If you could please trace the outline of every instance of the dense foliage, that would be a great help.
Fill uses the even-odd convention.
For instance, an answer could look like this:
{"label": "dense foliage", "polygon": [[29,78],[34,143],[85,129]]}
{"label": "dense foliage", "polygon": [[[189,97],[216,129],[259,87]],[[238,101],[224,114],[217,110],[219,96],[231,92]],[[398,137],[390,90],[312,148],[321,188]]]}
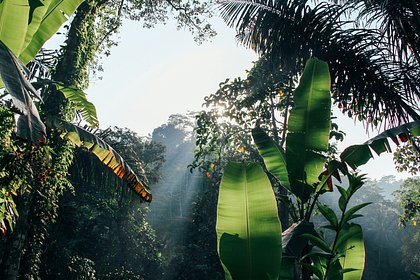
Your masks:
{"label": "dense foliage", "polygon": [[[251,196],[260,204],[271,201],[271,217],[280,218],[283,228],[283,247],[273,255],[285,254],[289,259],[278,266],[279,259],[270,258],[276,265],[273,273],[289,271],[301,278],[337,279],[360,278],[364,270],[364,279],[405,279],[420,266],[418,221],[419,200],[419,181],[417,177],[406,180],[396,194],[397,204],[383,197],[380,189],[370,181],[362,188],[364,176],[350,174],[338,160],[332,138],[342,139],[343,133],[331,122],[329,83],[315,83],[307,78],[301,87],[295,88],[307,59],[314,56],[326,60],[331,70],[321,78],[332,78],[332,98],[343,111],[373,126],[400,124],[361,145],[353,146],[343,152],[339,160],[354,168],[369,160],[373,150],[378,153],[389,150],[388,136],[395,142],[408,142],[394,154],[397,169],[418,173],[419,153],[418,140],[419,100],[419,5],[414,1],[300,1],[230,0],[218,1],[224,20],[237,28],[239,40],[262,55],[245,78],[222,82],[218,91],[204,100],[211,110],[198,113],[194,135],[192,119],[181,115],[172,115],[167,123],[155,129],[151,137],[140,137],[128,129],[115,128],[92,132],[100,126],[94,105],[87,100],[85,92],[93,75],[102,70],[99,59],[118,43],[114,36],[126,19],[140,21],[146,28],[175,19],[178,28],[189,28],[199,43],[216,34],[206,20],[213,15],[212,1],[182,0],[85,0],[53,0],[20,2],[0,1],[0,87],[6,87],[0,98],[0,279],[222,279],[228,265],[239,275],[247,274],[251,266],[240,269],[228,261],[239,258],[228,250],[238,239],[236,235],[215,235],[216,217],[222,210],[216,211],[217,196],[234,208],[242,201],[235,195],[226,198],[222,193],[230,187],[236,187],[236,177],[219,189],[224,168],[230,160],[243,161],[248,158],[255,162],[249,170],[265,183],[268,200],[254,192]],[[44,42],[52,36],[68,18],[65,43],[57,50],[40,50]],[[272,152],[283,152],[284,147],[287,156],[279,173],[273,169]],[[331,177],[337,175],[338,168],[349,178],[349,185],[333,186]],[[151,210],[139,203],[139,198],[151,202],[148,186],[155,187],[155,201]],[[263,212],[257,211],[261,237],[266,235]],[[319,195],[327,193],[325,205],[318,202]],[[269,255],[259,251],[258,262]],[[399,210],[401,223],[407,228],[397,228]],[[325,92],[322,96],[314,89],[314,84]],[[259,266],[252,272],[265,276]],[[276,230],[275,243],[281,238]],[[362,260],[366,248],[366,265]],[[227,217],[236,211],[225,211]],[[402,253],[401,262],[395,260]],[[376,201],[368,207],[367,201]]]}
{"label": "dense foliage", "polygon": [[[61,198],[58,219],[57,223],[52,226],[49,232],[48,245],[43,256],[42,279],[57,279],[73,275],[69,279],[80,277],[84,270],[89,269],[91,274],[88,279],[113,279],[121,274],[120,279],[161,279],[163,271],[162,245],[157,241],[154,231],[147,222],[148,207],[139,204],[136,196],[125,186],[124,182],[114,176],[112,171],[104,170],[102,164],[97,162],[88,152],[81,150],[75,154],[75,162],[70,169],[70,180],[75,189],[73,193],[68,192]],[[140,161],[145,169],[145,174],[149,176],[150,183],[156,183],[160,175],[160,169],[163,163],[164,155],[164,147],[147,139],[141,139],[133,132],[127,129],[113,128],[102,133],[109,142],[129,161],[131,165],[140,167]]]}

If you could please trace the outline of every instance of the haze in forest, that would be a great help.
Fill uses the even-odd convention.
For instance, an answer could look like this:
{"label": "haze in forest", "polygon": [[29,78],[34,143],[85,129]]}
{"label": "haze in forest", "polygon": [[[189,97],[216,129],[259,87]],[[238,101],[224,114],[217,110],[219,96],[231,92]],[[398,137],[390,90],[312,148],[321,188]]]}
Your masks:
{"label": "haze in forest", "polygon": [[[235,37],[235,31],[227,26],[220,18],[212,18],[211,21],[218,35],[201,44],[197,44],[187,30],[177,30],[174,24],[159,25],[151,29],[140,28],[136,22],[128,21],[124,22],[119,38],[119,45],[111,49],[111,56],[102,58],[104,72],[99,72],[97,79],[92,82],[87,92],[89,97],[97,107],[100,123],[102,128],[115,125],[122,127],[128,127],[142,135],[150,135],[154,128],[159,126],[165,122],[171,114],[186,114],[191,111],[199,111],[203,109],[204,97],[217,91],[220,82],[238,77],[245,77],[246,73],[257,59],[257,55],[251,50],[239,44]],[[376,135],[377,131],[365,128],[362,124],[341,113],[336,108],[334,112],[340,129],[347,133],[344,141],[339,143],[339,149],[343,149],[350,145],[359,144]],[[399,178],[406,178],[410,175],[405,172],[399,173],[395,170],[392,159],[392,154],[382,154],[380,158],[369,162],[360,168],[361,172],[366,173],[371,178],[378,179],[384,176],[393,175]]]}

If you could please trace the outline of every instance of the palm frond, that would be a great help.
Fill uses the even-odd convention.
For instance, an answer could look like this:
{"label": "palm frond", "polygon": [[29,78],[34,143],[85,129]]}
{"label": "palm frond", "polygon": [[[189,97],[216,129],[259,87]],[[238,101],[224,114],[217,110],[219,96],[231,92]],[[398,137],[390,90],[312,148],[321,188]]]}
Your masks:
{"label": "palm frond", "polygon": [[391,56],[395,59],[401,61],[408,61],[412,55],[420,64],[420,4],[418,1],[372,0],[368,1],[364,0],[352,0],[347,3],[348,8],[359,11],[358,20],[365,23],[368,26],[377,26],[381,32],[384,41],[388,44]]}
{"label": "palm frond", "polygon": [[419,113],[418,101],[420,97],[420,86],[418,82],[418,68],[409,63],[401,64],[389,59],[389,49],[382,39],[380,31],[375,30],[348,28],[349,22],[345,20],[348,6],[322,2],[313,7],[309,6],[306,1],[254,0],[219,1],[222,18],[231,26],[237,29],[238,38],[244,45],[253,49],[260,54],[278,62],[279,67],[298,75],[302,72],[305,61],[312,56],[317,57],[329,63],[333,85],[334,98],[344,112],[349,112],[350,116],[358,117],[362,120],[377,125],[383,121],[389,125],[395,125],[420,118]]}

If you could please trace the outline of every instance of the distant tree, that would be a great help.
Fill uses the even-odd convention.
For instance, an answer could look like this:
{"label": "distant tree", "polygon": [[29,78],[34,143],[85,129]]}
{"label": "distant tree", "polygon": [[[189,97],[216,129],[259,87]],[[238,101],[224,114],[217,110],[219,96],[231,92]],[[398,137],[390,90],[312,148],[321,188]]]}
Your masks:
{"label": "distant tree", "polygon": [[[405,266],[405,270],[410,273],[413,272],[418,272],[420,265],[420,231],[417,227],[413,227],[409,229],[411,234],[402,240],[403,243],[401,248],[403,257],[402,261]],[[415,279],[413,275],[411,279]]]}
{"label": "distant tree", "polygon": [[411,175],[415,175],[420,173],[420,137],[415,137],[412,142],[409,142],[404,145],[398,147],[394,153],[393,159],[398,172],[408,171]]}
{"label": "distant tree", "polygon": [[400,216],[400,220],[401,224],[405,226],[409,222],[413,224],[413,225],[417,225],[417,221],[419,220],[420,210],[420,177],[413,177],[405,180],[401,186],[401,188],[395,192],[396,199],[403,211],[402,215]]}
{"label": "distant tree", "polygon": [[[159,183],[152,185],[155,199],[151,207],[149,218],[150,223],[156,231],[157,235],[165,244],[163,255],[167,261],[167,269],[163,279],[185,279],[185,277],[193,277],[191,279],[202,279],[203,276],[198,274],[191,274],[189,270],[193,256],[189,256],[188,249],[191,246],[197,246],[195,240],[200,239],[199,232],[190,233],[194,225],[193,218],[193,209],[198,195],[201,195],[208,186],[208,184],[202,174],[198,172],[190,172],[188,166],[193,159],[193,153],[195,146],[195,138],[193,135],[193,120],[191,117],[178,114],[169,116],[168,122],[155,129],[152,134],[152,139],[166,147],[166,161],[162,169],[163,178]],[[197,266],[206,266],[208,259],[196,259]],[[189,268],[184,267],[187,263]]]}
{"label": "distant tree", "polygon": [[221,266],[217,252],[217,236],[215,231],[216,223],[216,216],[218,191],[210,187],[208,190],[200,194],[196,199],[193,206],[192,220],[185,234],[187,241],[184,248],[183,253],[173,260],[172,265],[176,267],[176,272],[173,279],[180,280],[193,280],[197,279],[208,280],[224,280],[224,272]]}

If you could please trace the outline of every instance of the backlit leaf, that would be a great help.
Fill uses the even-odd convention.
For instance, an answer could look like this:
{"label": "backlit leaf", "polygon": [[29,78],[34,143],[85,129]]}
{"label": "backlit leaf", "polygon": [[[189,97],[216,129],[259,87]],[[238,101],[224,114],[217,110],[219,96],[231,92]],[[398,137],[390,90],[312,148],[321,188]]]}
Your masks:
{"label": "backlit leaf", "polygon": [[47,118],[47,123],[49,127],[57,128],[63,132],[62,137],[67,139],[73,143],[78,147],[86,148],[117,175],[121,179],[125,180],[132,189],[146,202],[151,202],[152,196],[149,190],[143,182],[138,177],[124,160],[109,144],[90,132],[82,128],[54,117]]}
{"label": "backlit leaf", "polygon": [[343,280],[361,280],[365,264],[365,250],[362,229],[358,224],[352,224],[342,229],[341,235],[346,237],[339,243],[337,243],[337,248],[343,255],[339,258],[342,268]]}
{"label": "backlit leaf", "polygon": [[290,186],[286,164],[283,152],[282,152],[274,142],[261,128],[257,127],[252,130],[252,136],[254,141],[257,146],[259,152],[263,159],[267,169],[270,173],[278,179],[281,185],[291,192],[292,192]]}
{"label": "backlit leaf", "polygon": [[330,86],[330,76],[327,63],[316,59],[309,59],[306,65],[298,87],[294,93],[293,98],[295,106],[291,111],[288,123],[288,132],[286,140],[286,162],[292,191],[304,202],[307,201],[312,190],[306,186],[315,184],[318,180],[318,176],[322,171],[326,159],[323,153],[327,153],[329,140],[331,107]]}
{"label": "backlit leaf", "polygon": [[276,200],[269,180],[259,164],[253,163],[246,164],[229,163],[225,169],[220,187],[218,204],[216,229],[218,238],[218,251],[222,265],[225,271],[226,279],[261,279],[278,279],[280,269],[282,248],[281,243],[281,226],[278,216]]}
{"label": "backlit leaf", "polygon": [[28,38],[26,38],[27,44],[24,50],[19,54],[19,58],[26,64],[35,57],[38,52],[47,40],[50,39],[69,18],[75,11],[77,8],[84,0],[52,0],[49,4],[47,10],[43,16],[41,21],[38,27],[34,33],[32,30],[30,34],[28,31]]}

